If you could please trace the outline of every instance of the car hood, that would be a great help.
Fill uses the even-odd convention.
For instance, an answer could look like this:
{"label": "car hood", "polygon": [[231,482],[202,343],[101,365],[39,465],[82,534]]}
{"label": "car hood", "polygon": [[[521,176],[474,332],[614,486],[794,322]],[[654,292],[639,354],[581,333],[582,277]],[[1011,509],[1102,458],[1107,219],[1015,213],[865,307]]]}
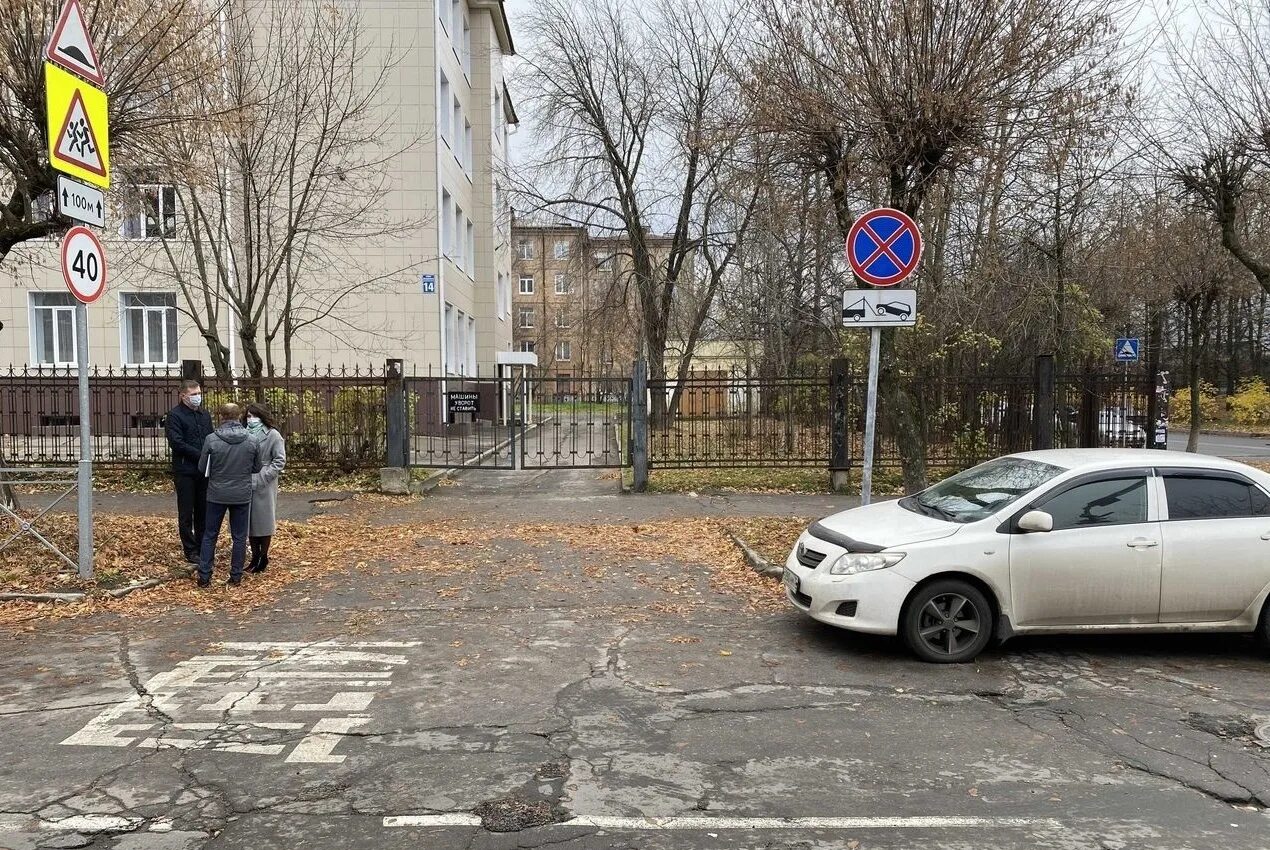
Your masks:
{"label": "car hood", "polygon": [[849,510],[829,516],[812,526],[810,533],[831,543],[856,551],[871,551],[939,539],[955,534],[962,525],[911,512],[899,506],[898,501],[892,500]]}

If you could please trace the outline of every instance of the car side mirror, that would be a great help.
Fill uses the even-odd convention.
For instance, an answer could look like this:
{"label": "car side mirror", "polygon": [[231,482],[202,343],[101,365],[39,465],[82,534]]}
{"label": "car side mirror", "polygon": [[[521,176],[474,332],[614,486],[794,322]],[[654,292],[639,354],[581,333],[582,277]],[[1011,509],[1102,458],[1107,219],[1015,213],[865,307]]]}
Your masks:
{"label": "car side mirror", "polygon": [[1051,515],[1043,511],[1037,510],[1031,510],[1024,514],[1017,522],[1018,529],[1025,532],[1050,532],[1053,528],[1053,519]]}

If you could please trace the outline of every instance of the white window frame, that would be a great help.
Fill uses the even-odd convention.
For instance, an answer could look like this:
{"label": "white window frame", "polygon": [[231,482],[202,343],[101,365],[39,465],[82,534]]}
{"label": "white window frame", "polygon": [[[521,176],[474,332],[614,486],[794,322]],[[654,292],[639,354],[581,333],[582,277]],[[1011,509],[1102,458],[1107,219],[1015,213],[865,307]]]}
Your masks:
{"label": "white window frame", "polygon": [[472,69],[472,36],[470,20],[466,13],[463,17],[463,25],[461,39],[461,47],[460,60],[465,74],[470,81]]}
{"label": "white window frame", "polygon": [[452,106],[453,124],[455,139],[452,148],[453,155],[460,165],[464,165],[463,160],[464,143],[460,135],[463,122],[463,112],[462,105],[456,94],[452,99]]}
{"label": "white window frame", "polygon": [[594,255],[595,266],[597,270],[602,270],[606,271],[612,269],[613,254],[609,253],[604,254],[598,254]]}
{"label": "white window frame", "polygon": [[569,255],[569,240],[555,240],[553,247],[553,258],[559,260],[568,259]]}
{"label": "white window frame", "polygon": [[468,315],[465,329],[466,347],[465,355],[466,361],[466,373],[474,376],[477,372],[477,334],[475,317]]}
{"label": "white window frame", "polygon": [[474,135],[471,123],[465,117],[464,122],[463,144],[464,150],[464,168],[470,180],[474,162],[474,152],[473,139]]}
{"label": "white window frame", "polygon": [[536,343],[534,340],[521,340],[520,343],[519,351],[523,353],[535,353]]}
{"label": "white window frame", "polygon": [[554,278],[555,295],[568,295],[572,293],[572,285],[566,273],[560,272],[556,272]]}
{"label": "white window frame", "polygon": [[[165,367],[179,364],[179,316],[176,294],[172,292],[132,292],[120,293],[119,318],[121,353],[121,362],[128,366],[149,367]],[[159,314],[160,344],[167,357],[156,360],[150,358],[150,314]],[[133,328],[131,319],[132,313],[140,313],[142,337],[140,348],[144,354],[140,362],[131,358]],[[159,306],[128,304],[129,300],[140,296],[160,296],[170,299],[170,303]]]}
{"label": "white window frame", "polygon": [[452,197],[448,190],[443,189],[441,206],[442,220],[442,255],[451,259],[453,255],[453,221],[455,208]]}
{"label": "white window frame", "polygon": [[519,239],[517,245],[517,253],[518,259],[525,260],[529,260],[534,258],[534,244],[532,240],[528,239]]}
{"label": "white window frame", "polygon": [[438,121],[440,128],[440,136],[451,149],[453,149],[450,104],[452,99],[451,90],[451,85],[444,71],[440,70],[440,79],[438,101]]}
{"label": "white window frame", "polygon": [[[131,198],[131,203],[136,205],[131,215],[126,215],[119,229],[119,236],[125,240],[136,241],[175,239],[179,231],[178,218],[180,207],[175,184],[169,183],[138,184],[135,188],[136,196]],[[146,194],[152,191],[157,194],[156,232],[149,233]],[[170,232],[163,226],[167,218],[165,197],[168,193],[172,204]]]}
{"label": "white window frame", "polygon": [[474,224],[469,218],[466,222],[466,237],[465,241],[466,253],[466,264],[467,270],[470,276],[475,277],[476,268],[475,257],[475,235]]}
{"label": "white window frame", "polygon": [[561,362],[571,362],[571,340],[561,340],[556,343],[555,350],[555,360]]}
{"label": "white window frame", "polygon": [[535,278],[531,275],[524,275],[522,274],[519,279],[519,287],[518,291],[520,295],[533,295],[535,290]]}
{"label": "white window frame", "polygon": [[570,322],[567,311],[563,308],[559,308],[556,312],[554,326],[557,329],[564,330],[570,328]]}
{"label": "white window frame", "polygon": [[535,323],[536,319],[534,306],[521,306],[518,308],[517,321],[517,327],[523,329],[530,330],[535,328]]}
{"label": "white window frame", "polygon": [[464,239],[466,232],[464,211],[456,202],[454,206],[454,215],[453,219],[454,231],[454,249],[451,258],[457,267],[464,268],[467,254]]}
{"label": "white window frame", "polygon": [[[78,314],[73,296],[68,293],[50,292],[30,292],[28,298],[30,351],[32,363],[45,367],[76,367],[78,363],[78,337],[77,332]],[[43,325],[41,313],[52,312],[53,352],[53,361],[42,360],[42,337]],[[70,318],[69,340],[70,352],[69,359],[59,359],[58,354],[62,347],[59,343],[62,342],[58,318],[61,314],[69,314]],[[37,303],[45,299],[62,301],[59,303],[46,305]]]}

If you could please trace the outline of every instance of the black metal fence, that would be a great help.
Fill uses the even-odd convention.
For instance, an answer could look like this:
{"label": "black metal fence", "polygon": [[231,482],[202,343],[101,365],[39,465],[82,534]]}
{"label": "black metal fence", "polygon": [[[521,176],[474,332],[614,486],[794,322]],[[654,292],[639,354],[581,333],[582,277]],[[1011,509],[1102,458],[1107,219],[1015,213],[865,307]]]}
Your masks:
{"label": "black metal fence", "polygon": [[[288,463],[294,466],[351,470],[383,466],[385,450],[384,370],[364,367],[301,370],[289,375],[254,378],[247,375],[203,377],[204,403],[213,412],[221,403],[259,401],[268,404],[288,442]],[[182,374],[198,374],[197,363],[183,370],[93,369],[89,384],[94,463],[104,466],[163,467],[169,463],[169,450],[164,428],[165,416],[176,403]],[[21,367],[0,372],[0,455],[8,464],[74,464],[79,457],[77,370]]]}
{"label": "black metal fence", "polygon": [[[491,378],[406,376],[399,360],[382,367],[329,368],[261,378],[242,375],[204,378],[205,402],[211,409],[226,401],[263,401],[272,409],[287,440],[290,463],[298,467],[355,470],[391,465],[436,467],[559,468],[631,466],[634,431],[646,425],[648,458],[651,468],[752,467],[854,468],[862,464],[867,377],[845,365],[775,374],[729,370],[704,371],[647,382],[647,405],[634,405],[630,380],[524,376],[510,373]],[[929,467],[958,468],[1039,445],[1144,447],[1152,444],[1164,412],[1151,375],[1140,372],[1089,373],[1062,376],[1039,370],[1035,375],[924,375],[881,387],[875,459],[878,467],[899,467],[908,448],[899,441],[899,411],[909,410]],[[103,466],[161,467],[169,462],[163,423],[183,374],[198,374],[200,364],[190,361],[177,371],[94,369],[90,382],[94,458]],[[76,463],[79,452],[77,387],[74,369],[19,368],[0,373],[0,458],[10,465],[63,465]],[[633,420],[632,409],[647,410],[646,422]]]}

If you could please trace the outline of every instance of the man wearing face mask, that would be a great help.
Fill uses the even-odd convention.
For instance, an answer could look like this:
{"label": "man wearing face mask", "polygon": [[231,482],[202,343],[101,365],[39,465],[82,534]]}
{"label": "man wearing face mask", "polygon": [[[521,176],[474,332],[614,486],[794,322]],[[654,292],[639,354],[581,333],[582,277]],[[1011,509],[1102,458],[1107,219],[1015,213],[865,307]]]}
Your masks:
{"label": "man wearing face mask", "polygon": [[206,438],[214,431],[211,416],[202,406],[202,391],[199,381],[187,380],[180,385],[179,402],[166,416],[166,433],[171,450],[173,482],[177,497],[178,524],[185,561],[197,565],[205,527],[206,513],[207,480],[199,468],[199,462]]}

